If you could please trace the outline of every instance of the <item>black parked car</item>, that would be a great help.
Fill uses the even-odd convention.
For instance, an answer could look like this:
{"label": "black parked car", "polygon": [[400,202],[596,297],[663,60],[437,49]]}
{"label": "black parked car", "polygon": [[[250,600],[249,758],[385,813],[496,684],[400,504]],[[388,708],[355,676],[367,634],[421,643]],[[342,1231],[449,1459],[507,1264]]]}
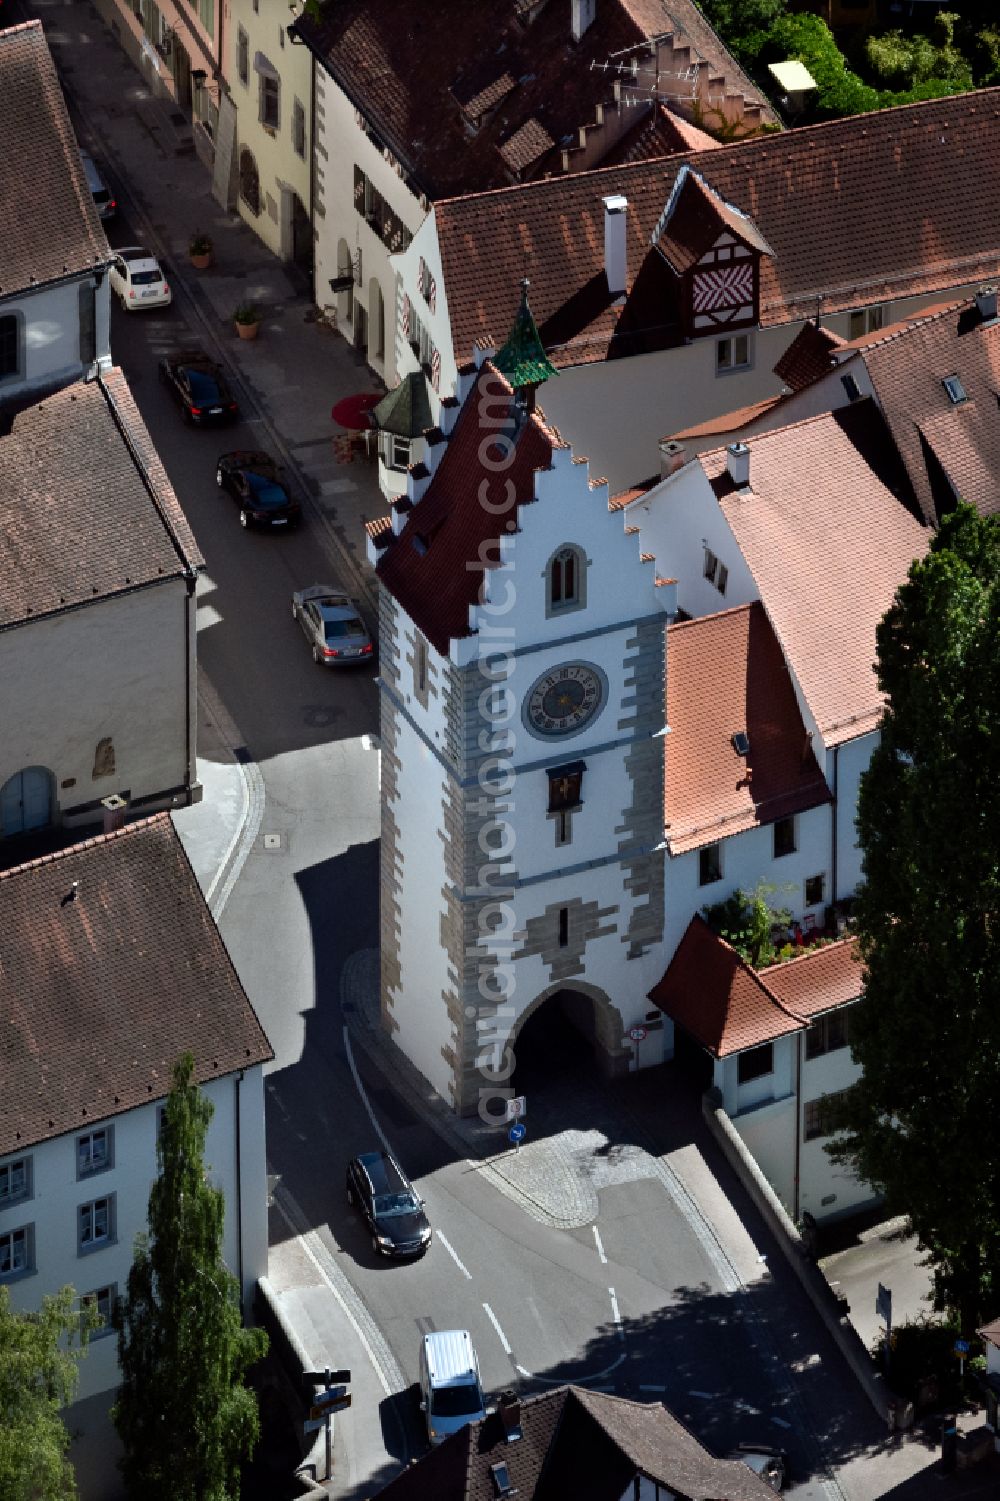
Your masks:
{"label": "black parked car", "polygon": [[162,357],[159,364],[160,377],[170,388],[189,422],[200,425],[212,425],[233,420],[238,415],[238,406],[229,389],[221,367],[200,351],[187,351]]}
{"label": "black parked car", "polygon": [[254,525],[273,527],[287,527],[298,522],[301,516],[301,504],[290,495],[280,467],[265,453],[256,451],[237,451],[220,456],[218,461],[216,475],[217,484],[235,500],[240,507],[239,520],[244,528]]}
{"label": "black parked car", "polygon": [[432,1239],[432,1231],[424,1211],[423,1203],[393,1158],[387,1152],[372,1152],[355,1157],[347,1168],[346,1191],[348,1203],[361,1212],[372,1234],[372,1246],[377,1255],[406,1256],[423,1254]]}

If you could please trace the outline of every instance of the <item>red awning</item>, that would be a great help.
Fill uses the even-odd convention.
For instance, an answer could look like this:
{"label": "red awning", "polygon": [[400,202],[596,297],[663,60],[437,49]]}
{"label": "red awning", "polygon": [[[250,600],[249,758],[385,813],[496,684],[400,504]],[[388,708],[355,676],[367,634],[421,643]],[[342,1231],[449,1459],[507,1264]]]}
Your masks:
{"label": "red awning", "polygon": [[331,415],[333,420],[343,427],[354,430],[364,430],[370,427],[369,412],[381,399],[383,392],[365,392],[343,398],[333,406]]}

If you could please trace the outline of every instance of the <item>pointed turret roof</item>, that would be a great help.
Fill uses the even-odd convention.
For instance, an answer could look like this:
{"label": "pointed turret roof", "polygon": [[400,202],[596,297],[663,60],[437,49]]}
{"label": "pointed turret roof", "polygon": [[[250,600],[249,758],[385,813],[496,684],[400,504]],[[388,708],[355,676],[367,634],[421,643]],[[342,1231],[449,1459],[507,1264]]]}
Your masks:
{"label": "pointed turret roof", "polygon": [[528,300],[529,279],[525,277],[521,282],[522,293],[520,305],[508,339],[493,361],[494,365],[506,378],[514,389],[536,386],[558,373],[546,355]]}
{"label": "pointed turret roof", "polygon": [[379,430],[410,439],[421,436],[434,422],[427,393],[426,379],[422,371],[415,371],[404,376],[401,382],[381,399],[372,412],[373,423]]}

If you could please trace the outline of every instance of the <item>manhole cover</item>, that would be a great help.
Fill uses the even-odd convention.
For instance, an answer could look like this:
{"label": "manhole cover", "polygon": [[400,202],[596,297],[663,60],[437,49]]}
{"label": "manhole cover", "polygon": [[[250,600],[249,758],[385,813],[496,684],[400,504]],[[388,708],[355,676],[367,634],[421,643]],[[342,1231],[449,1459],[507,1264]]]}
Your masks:
{"label": "manhole cover", "polygon": [[303,718],[306,725],[316,728],[326,727],[334,723],[341,715],[343,710],[325,705],[310,705],[303,708]]}
{"label": "manhole cover", "polygon": [[281,838],[280,834],[271,833],[263,836],[264,849],[272,851],[281,849]]}

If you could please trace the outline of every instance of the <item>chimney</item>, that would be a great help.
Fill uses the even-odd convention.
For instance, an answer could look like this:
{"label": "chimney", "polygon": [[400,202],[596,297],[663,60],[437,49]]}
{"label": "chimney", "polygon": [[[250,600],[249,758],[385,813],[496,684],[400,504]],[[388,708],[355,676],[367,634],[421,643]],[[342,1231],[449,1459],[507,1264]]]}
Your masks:
{"label": "chimney", "polygon": [[99,800],[103,811],[103,832],[107,834],[124,826],[126,813],[128,805],[125,799],[117,794],[112,794]]}
{"label": "chimney", "polygon": [[620,194],[603,197],[604,208],[605,268],[610,294],[616,298],[623,296],[626,290],[627,265],[626,240],[628,199]]}
{"label": "chimney", "polygon": [[498,1402],[498,1412],[504,1428],[505,1437],[508,1444],[518,1441],[522,1436],[519,1399],[513,1390],[506,1390],[499,1395]]}
{"label": "chimney", "polygon": [[574,41],[579,41],[594,21],[596,12],[596,0],[571,0],[571,28]]}
{"label": "chimney", "polygon": [[748,445],[737,442],[727,446],[727,466],[730,477],[737,488],[747,488],[750,484],[750,451]]}
{"label": "chimney", "polygon": [[975,296],[976,305],[981,321],[986,322],[996,320],[998,315],[998,291],[996,286],[984,286],[977,289]]}
{"label": "chimney", "polygon": [[685,445],[675,440],[660,441],[659,447],[660,453],[660,478],[665,478],[676,472],[687,463],[687,455]]}

